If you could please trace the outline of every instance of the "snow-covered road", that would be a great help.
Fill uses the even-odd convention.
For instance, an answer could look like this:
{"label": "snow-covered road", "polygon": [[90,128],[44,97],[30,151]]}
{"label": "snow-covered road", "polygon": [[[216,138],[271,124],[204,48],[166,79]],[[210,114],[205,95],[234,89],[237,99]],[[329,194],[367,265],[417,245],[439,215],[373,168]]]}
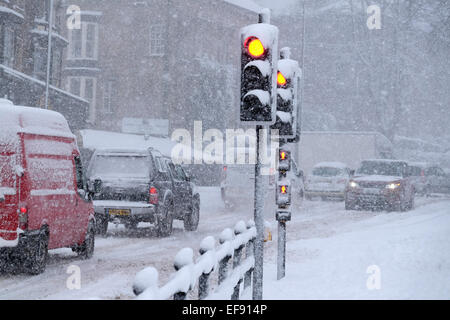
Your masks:
{"label": "snow-covered road", "polygon": [[[423,254],[424,259],[436,258],[443,259],[440,268],[446,269],[441,273],[436,273],[435,264],[429,265],[425,261],[416,269],[422,273],[430,273],[429,280],[437,281],[450,269],[449,260],[450,251],[440,252],[444,247],[448,249],[450,237],[450,200],[439,198],[417,199],[415,211],[403,213],[369,212],[365,211],[345,211],[342,202],[306,201],[293,207],[293,221],[288,224],[288,245],[287,278],[279,282],[275,281],[276,275],[276,226],[273,213],[267,212],[266,219],[272,223],[275,241],[266,243],[265,252],[266,267],[265,272],[265,299],[283,299],[340,297],[337,293],[341,292],[344,298],[358,298],[351,282],[344,280],[355,275],[361,265],[379,264],[382,271],[386,270],[383,287],[388,286],[389,270],[386,263],[393,258],[401,261],[396,267],[418,262],[403,253],[395,258],[389,251],[389,246],[395,248],[399,243],[415,245],[422,234],[425,245],[432,245],[433,237],[426,243],[427,233],[433,233],[433,226],[448,233],[439,232],[437,237],[446,242],[445,246],[437,246],[433,253],[420,251],[418,255]],[[235,212],[227,212],[221,203],[219,190],[214,188],[201,188],[202,205],[199,229],[195,232],[184,232],[182,223],[176,222],[173,235],[167,238],[157,238],[151,229],[142,229],[138,234],[129,232],[122,227],[111,225],[106,238],[97,237],[94,257],[90,260],[80,260],[69,248],[50,251],[50,259],[46,272],[38,276],[31,276],[23,274],[0,274],[0,299],[129,299],[134,297],[131,287],[135,274],[147,266],[153,266],[160,270],[160,283],[164,283],[173,271],[173,259],[178,250],[184,247],[191,247],[196,251],[202,239],[210,235],[217,236],[225,227],[233,227],[238,220],[247,220],[253,217],[253,211],[240,209]],[[81,269],[81,289],[67,289],[68,268],[74,265]],[[297,290],[294,286],[285,284],[295,278],[305,280],[301,285],[309,290]],[[405,230],[419,230],[415,237],[409,237]],[[332,290],[324,291],[325,284],[319,287],[316,283],[326,283],[332,286]],[[450,294],[450,280],[440,291],[447,289],[447,299]],[[362,263],[354,264],[355,257],[361,257]],[[365,268],[360,276],[364,280],[367,276]],[[373,250],[363,254],[357,250]],[[352,259],[346,269],[348,255]],[[379,235],[391,235],[384,240]],[[354,244],[356,238],[356,244],[367,243],[367,246]],[[384,298],[381,294],[374,298]],[[409,272],[405,276],[414,276]],[[427,288],[432,288],[434,281]],[[333,277],[339,281],[332,282]],[[365,279],[362,285],[365,289]]]}

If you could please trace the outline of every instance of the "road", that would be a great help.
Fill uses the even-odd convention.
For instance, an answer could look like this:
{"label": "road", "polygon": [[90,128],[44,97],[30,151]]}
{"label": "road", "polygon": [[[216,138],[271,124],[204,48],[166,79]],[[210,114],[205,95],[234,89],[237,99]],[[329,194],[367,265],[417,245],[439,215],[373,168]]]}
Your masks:
{"label": "road", "polygon": [[[146,266],[155,266],[160,272],[160,285],[166,281],[173,271],[173,259],[178,250],[184,247],[190,247],[197,251],[201,240],[208,235],[218,236],[225,227],[233,227],[238,220],[246,221],[254,216],[252,210],[241,208],[231,212],[227,211],[221,202],[219,190],[214,188],[200,188],[202,201],[201,210],[201,220],[198,230],[194,232],[184,232],[182,222],[175,221],[173,234],[166,238],[158,238],[151,227],[141,225],[138,232],[127,231],[123,226],[111,224],[106,237],[97,237],[94,257],[89,260],[81,260],[69,249],[50,250],[48,266],[44,274],[36,276],[11,272],[0,275],[0,299],[130,299],[134,297],[131,288],[135,274]],[[345,211],[342,202],[304,201],[293,206],[293,225],[288,227],[288,241],[293,240],[327,237],[340,230],[351,228],[353,223],[385,213],[361,211]],[[274,235],[273,241],[265,243],[265,259],[269,262],[276,262],[276,226],[273,213],[267,212],[265,219],[271,222]],[[81,288],[69,290],[67,286],[67,281],[71,274],[67,273],[70,266],[78,266],[81,272]],[[424,206],[437,201],[446,201],[440,198],[423,198],[416,201],[416,207]]]}

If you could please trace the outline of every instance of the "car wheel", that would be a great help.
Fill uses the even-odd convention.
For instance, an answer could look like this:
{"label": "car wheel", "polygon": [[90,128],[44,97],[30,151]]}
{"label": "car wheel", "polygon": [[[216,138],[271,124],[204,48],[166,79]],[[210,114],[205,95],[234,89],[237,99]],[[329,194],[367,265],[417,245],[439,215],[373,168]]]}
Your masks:
{"label": "car wheel", "polygon": [[96,228],[95,233],[102,236],[106,235],[108,227],[108,220],[106,216],[102,215],[96,215]]}
{"label": "car wheel", "polygon": [[91,259],[94,253],[95,241],[95,229],[94,224],[90,222],[88,228],[86,236],[84,241],[77,251],[78,255],[82,258],[85,259]]}
{"label": "car wheel", "polygon": [[187,215],[185,216],[184,221],[184,227],[186,231],[193,231],[197,230],[200,218],[200,202],[198,198],[193,199],[193,206],[192,204],[191,212]]}
{"label": "car wheel", "polygon": [[37,239],[28,244],[27,253],[25,260],[24,267],[25,271],[31,274],[36,275],[43,273],[45,270],[48,257],[48,233],[46,230],[42,230]]}
{"label": "car wheel", "polygon": [[160,237],[166,237],[172,234],[173,228],[173,205],[165,205],[161,207],[160,208],[161,211],[157,218],[157,235]]}
{"label": "car wheel", "polygon": [[345,210],[355,210],[354,204],[353,206],[350,202],[346,201],[345,202]]}
{"label": "car wheel", "polygon": [[412,195],[409,202],[408,209],[408,210],[412,210],[414,209],[415,201],[415,197],[413,193]]}
{"label": "car wheel", "polygon": [[136,230],[139,222],[137,221],[128,221],[124,223],[125,228],[129,230],[134,230],[132,231]]}

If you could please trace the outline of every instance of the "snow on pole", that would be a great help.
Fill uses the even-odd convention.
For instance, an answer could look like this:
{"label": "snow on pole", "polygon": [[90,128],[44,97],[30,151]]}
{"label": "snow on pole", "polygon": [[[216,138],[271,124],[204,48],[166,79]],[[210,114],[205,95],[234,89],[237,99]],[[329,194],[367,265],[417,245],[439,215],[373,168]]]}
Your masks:
{"label": "snow on pole", "polygon": [[215,259],[216,261],[215,252],[215,240],[213,236],[208,236],[201,241],[199,252],[202,255],[197,263],[196,267],[199,266],[201,273],[199,277],[199,281],[198,296],[200,300],[205,299],[209,293],[209,277],[215,266]]}
{"label": "snow on pole", "polygon": [[133,290],[134,294],[138,296],[145,292],[145,295],[141,296],[140,298],[151,300],[158,299],[158,276],[159,278],[158,271],[153,267],[147,267],[136,274],[135,279],[133,283]]}
{"label": "snow on pole", "polygon": [[255,166],[255,186],[254,209],[254,220],[256,228],[256,236],[254,244],[254,253],[255,263],[253,281],[253,290],[252,294],[253,300],[262,300],[263,296],[263,266],[264,258],[263,260],[264,248],[264,220],[263,211],[264,201],[263,197],[264,187],[262,177],[260,173],[261,165],[260,144],[261,142],[260,135],[263,131],[261,125],[256,126],[257,138],[256,144],[257,150],[257,162]]}

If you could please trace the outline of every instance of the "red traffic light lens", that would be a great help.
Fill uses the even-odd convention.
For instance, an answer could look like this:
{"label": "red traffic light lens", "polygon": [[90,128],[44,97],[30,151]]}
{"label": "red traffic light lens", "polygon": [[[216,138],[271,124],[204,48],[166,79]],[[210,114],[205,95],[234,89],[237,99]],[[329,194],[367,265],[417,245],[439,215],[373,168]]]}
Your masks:
{"label": "red traffic light lens", "polygon": [[277,84],[280,86],[285,86],[287,82],[286,78],[284,76],[281,72],[278,71],[277,78]]}
{"label": "red traffic light lens", "polygon": [[254,37],[250,37],[246,39],[245,44],[247,51],[253,58],[259,58],[264,55],[265,51],[265,49],[262,43],[258,38]]}

